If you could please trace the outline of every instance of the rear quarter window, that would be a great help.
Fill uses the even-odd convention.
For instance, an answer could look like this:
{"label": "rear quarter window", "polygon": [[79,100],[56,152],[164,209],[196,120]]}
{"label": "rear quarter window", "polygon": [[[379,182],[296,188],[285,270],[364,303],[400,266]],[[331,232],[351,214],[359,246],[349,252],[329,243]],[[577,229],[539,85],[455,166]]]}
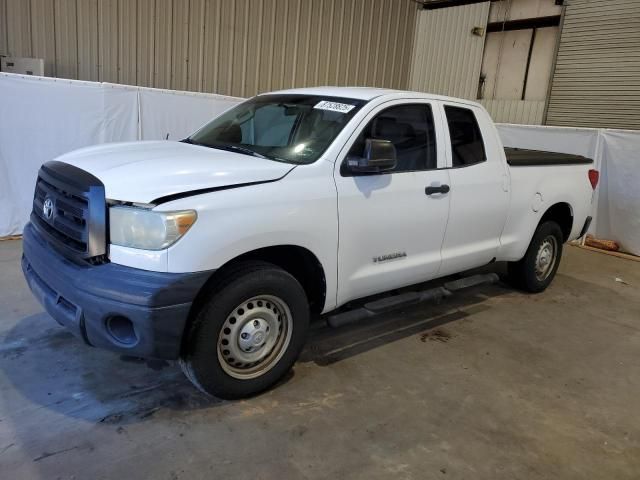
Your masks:
{"label": "rear quarter window", "polygon": [[486,153],[483,140],[476,117],[472,110],[465,108],[449,106],[444,106],[451,141],[452,159],[452,167],[462,167],[477,164],[486,161]]}

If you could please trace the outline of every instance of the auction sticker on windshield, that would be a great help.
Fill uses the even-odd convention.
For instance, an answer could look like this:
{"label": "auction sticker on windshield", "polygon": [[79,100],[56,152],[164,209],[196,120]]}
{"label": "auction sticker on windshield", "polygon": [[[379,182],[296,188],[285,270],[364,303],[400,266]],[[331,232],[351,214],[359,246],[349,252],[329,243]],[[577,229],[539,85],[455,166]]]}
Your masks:
{"label": "auction sticker on windshield", "polygon": [[347,113],[352,110],[356,106],[348,104],[329,101],[321,101],[314,106],[315,109],[319,109],[333,111],[343,113]]}

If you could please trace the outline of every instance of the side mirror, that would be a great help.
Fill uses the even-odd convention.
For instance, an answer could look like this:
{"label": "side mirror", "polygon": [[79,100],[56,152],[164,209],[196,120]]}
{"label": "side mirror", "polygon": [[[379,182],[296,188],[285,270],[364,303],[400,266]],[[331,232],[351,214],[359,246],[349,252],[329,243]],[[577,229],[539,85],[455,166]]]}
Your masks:
{"label": "side mirror", "polygon": [[347,157],[347,169],[354,174],[373,173],[378,173],[395,168],[397,162],[396,151],[393,143],[387,140],[369,138],[365,140],[365,147],[362,157],[351,156]]}

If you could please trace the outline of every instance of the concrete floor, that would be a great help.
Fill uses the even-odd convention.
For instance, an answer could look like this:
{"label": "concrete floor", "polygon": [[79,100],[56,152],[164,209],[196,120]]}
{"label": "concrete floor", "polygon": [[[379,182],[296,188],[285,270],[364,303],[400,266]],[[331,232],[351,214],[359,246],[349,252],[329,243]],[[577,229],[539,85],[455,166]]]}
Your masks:
{"label": "concrete floor", "polygon": [[437,305],[427,304],[391,314],[361,325],[335,330],[317,324],[309,346],[291,376],[275,389],[249,401],[224,402],[207,399],[189,385],[176,366],[161,362],[141,362],[84,346],[46,315],[29,293],[19,269],[20,241],[0,242],[0,479],[205,479],[338,478],[503,479],[540,478],[583,479],[638,479],[640,470],[640,264],[567,246],[558,277],[546,293],[535,296],[521,294],[501,285],[477,287]]}

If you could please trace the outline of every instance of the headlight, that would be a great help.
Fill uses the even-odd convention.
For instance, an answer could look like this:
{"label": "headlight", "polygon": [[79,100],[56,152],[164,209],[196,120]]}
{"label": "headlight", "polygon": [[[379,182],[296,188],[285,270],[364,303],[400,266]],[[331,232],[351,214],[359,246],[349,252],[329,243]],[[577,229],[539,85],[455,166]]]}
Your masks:
{"label": "headlight", "polygon": [[160,250],[166,248],[175,242],[186,233],[196,220],[197,216],[195,211],[191,210],[184,211],[162,212],[133,207],[115,206],[109,209],[110,227],[110,242],[117,245],[148,250]]}

